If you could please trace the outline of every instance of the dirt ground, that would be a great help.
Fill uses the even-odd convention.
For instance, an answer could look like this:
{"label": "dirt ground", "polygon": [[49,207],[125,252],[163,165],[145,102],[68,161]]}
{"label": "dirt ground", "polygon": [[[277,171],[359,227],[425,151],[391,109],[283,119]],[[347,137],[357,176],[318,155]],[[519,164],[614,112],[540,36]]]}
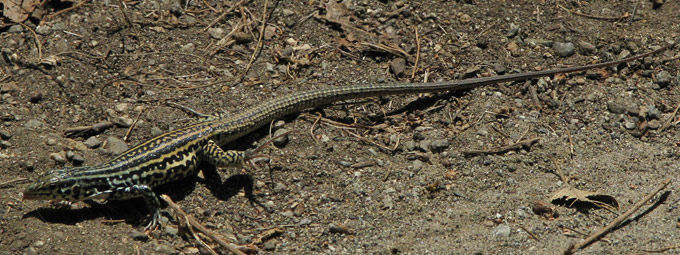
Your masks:
{"label": "dirt ground", "polygon": [[[195,116],[170,103],[183,105],[205,113],[238,113],[264,100],[302,91],[359,84],[460,79],[600,62],[650,51],[678,38],[680,27],[680,1],[667,1],[654,9],[651,1],[345,1],[342,5],[305,1],[268,1],[262,44],[258,46],[265,1],[181,1],[132,1],[125,1],[123,12],[116,1],[92,1],[79,6],[69,2],[49,1],[21,26],[4,20],[0,29],[0,84],[2,125],[0,129],[0,254],[211,254],[179,227],[171,210],[164,205],[164,227],[146,236],[139,224],[146,211],[142,200],[81,202],[62,208],[40,201],[22,201],[22,192],[29,182],[50,169],[78,164],[91,165],[109,160],[119,151],[164,132],[192,123]],[[261,254],[558,254],[613,220],[669,177],[672,183],[615,230],[578,253],[583,254],[627,254],[653,251],[680,252],[678,177],[680,153],[680,127],[675,112],[680,103],[676,49],[613,68],[478,88],[463,92],[385,97],[315,109],[274,122],[273,127],[290,131],[287,141],[263,151],[273,159],[250,171],[201,165],[206,173],[156,189],[171,195],[183,209],[230,241],[241,245],[253,243]],[[557,165],[573,187],[616,198],[619,211],[550,204],[553,193],[568,186],[557,176]],[[228,148],[246,149],[267,140],[268,126]],[[115,124],[100,131],[66,135],[69,129],[110,121]],[[494,149],[536,138],[529,148],[492,153]],[[250,202],[242,187],[252,187],[257,200],[272,210]],[[539,201],[554,209],[553,214],[540,212]],[[228,253],[204,236],[201,238],[220,253]],[[320,112],[324,117],[314,125]]]}

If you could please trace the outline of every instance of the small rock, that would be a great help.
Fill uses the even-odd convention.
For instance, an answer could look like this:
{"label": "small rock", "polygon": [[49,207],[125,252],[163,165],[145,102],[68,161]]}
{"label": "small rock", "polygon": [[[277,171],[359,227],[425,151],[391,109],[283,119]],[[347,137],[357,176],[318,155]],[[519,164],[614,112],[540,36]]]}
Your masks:
{"label": "small rock", "polygon": [[290,9],[285,8],[281,10],[283,11],[282,12],[283,16],[290,16],[295,14],[295,12]]}
{"label": "small rock", "polygon": [[37,90],[32,92],[31,93],[29,99],[30,102],[32,103],[36,103],[40,102],[43,98],[43,94],[42,91]]}
{"label": "small rock", "polygon": [[286,217],[291,218],[294,216],[293,212],[291,210],[287,210],[283,212],[282,215]]}
{"label": "small rock", "polygon": [[57,142],[55,138],[50,138],[52,137],[48,138],[46,141],[46,144],[51,146],[56,144]]}
{"label": "small rock", "polygon": [[8,141],[2,140],[4,141],[0,141],[0,148],[3,149],[9,148],[11,145],[12,144]]}
{"label": "small rock", "polygon": [[244,235],[240,233],[238,233],[237,232],[236,237],[238,241],[238,242],[242,244],[249,243],[252,241],[252,236],[250,235]]}
{"label": "small rock", "polygon": [[128,145],[122,140],[118,138],[112,136],[107,138],[107,142],[105,147],[104,149],[110,153],[115,155],[120,154],[128,150]]}
{"label": "small rock", "polygon": [[63,152],[59,152],[61,153],[52,153],[48,156],[54,161],[62,164],[67,162],[67,161],[64,154],[63,156]]}
{"label": "small rock", "polygon": [[565,43],[559,42],[555,42],[553,45],[553,50],[555,54],[561,57],[567,57],[572,56],[575,52],[575,47],[573,43],[569,42]]}
{"label": "small rock", "polygon": [[4,130],[0,130],[0,139],[4,140],[8,140],[12,137],[10,133]]}
{"label": "small rock", "polygon": [[597,48],[593,45],[587,42],[581,41],[579,42],[578,43],[579,51],[581,54],[586,56],[595,54],[597,50]]}
{"label": "small rock", "polygon": [[181,46],[180,51],[186,53],[191,53],[195,52],[195,48],[196,48],[195,44],[191,42]]}
{"label": "small rock", "polygon": [[151,135],[153,136],[157,136],[162,134],[164,132],[161,129],[155,126],[151,128]]}
{"label": "small rock", "polygon": [[149,240],[149,236],[142,232],[137,230],[132,230],[131,234],[130,232],[130,236],[133,240],[140,241],[145,241]]}
{"label": "small rock", "polygon": [[173,247],[172,246],[160,243],[156,243],[154,249],[154,251],[160,254],[179,254],[179,252]]}
{"label": "small rock", "polygon": [[628,130],[632,130],[636,128],[636,124],[631,120],[627,119],[624,122],[624,128],[626,128]]}
{"label": "small rock", "polygon": [[338,224],[333,223],[329,224],[329,232],[331,233],[350,234],[351,234],[351,230],[346,226],[342,224]]}
{"label": "small rock", "polygon": [[648,123],[648,127],[653,130],[655,130],[659,128],[660,126],[660,122],[658,120],[654,119],[655,120],[650,120]]}
{"label": "small rock", "polygon": [[32,246],[35,247],[40,247],[44,246],[44,242],[42,240],[38,240],[34,242]]}
{"label": "small rock", "polygon": [[608,102],[608,108],[611,113],[620,114],[621,114],[627,111],[624,105],[613,102]]}
{"label": "small rock", "polygon": [[117,126],[126,128],[131,126],[134,121],[133,119],[126,115],[125,116],[121,116],[114,119],[113,121]]}
{"label": "small rock", "polygon": [[416,145],[415,141],[411,140],[409,140],[404,143],[404,147],[405,151],[410,152],[415,150]]}
{"label": "small rock", "polygon": [[430,150],[432,146],[432,140],[428,139],[424,139],[418,143],[418,149],[422,150],[420,151],[426,151],[424,152],[430,151]]}
{"label": "small rock", "polygon": [[242,44],[248,43],[252,41],[252,38],[249,33],[241,32],[240,31],[238,32],[233,33],[233,38],[237,43]]}
{"label": "small rock", "polygon": [[222,39],[224,35],[225,31],[223,28],[219,28],[219,27],[217,28],[209,28],[208,31],[209,34],[212,38],[217,39]]}
{"label": "small rock", "polygon": [[493,69],[496,74],[501,75],[505,74],[507,71],[506,67],[503,64],[497,63],[493,65]]}
{"label": "small rock", "polygon": [[42,126],[42,122],[38,120],[34,119],[30,119],[32,120],[28,120],[24,125],[24,127],[29,128],[31,129],[40,127]]}
{"label": "small rock", "polygon": [[40,25],[35,28],[35,32],[40,35],[46,35],[50,33],[51,32],[51,28],[47,25]]}
{"label": "small rock", "polygon": [[394,207],[394,203],[392,197],[388,195],[387,195],[383,198],[382,202],[383,204],[383,208],[388,209],[392,209]]}
{"label": "small rock", "polygon": [[84,144],[89,148],[93,149],[99,147],[102,143],[102,141],[96,137],[94,136],[92,136],[90,137],[84,141]]}
{"label": "small rock", "polygon": [[271,239],[267,241],[263,244],[263,246],[264,250],[271,251],[276,249],[276,245],[278,241],[275,240],[277,239]]}
{"label": "small rock", "polygon": [[518,44],[514,41],[510,41],[506,46],[506,50],[508,50],[511,54],[513,56],[518,56],[520,51],[518,50],[520,49]]}
{"label": "small rock", "polygon": [[118,103],[120,104],[116,104],[114,108],[116,112],[123,113],[123,112],[127,112],[129,108],[129,104],[127,103]]}
{"label": "small rock", "polygon": [[661,115],[661,113],[659,109],[654,105],[649,105],[647,111],[647,118],[652,119],[660,119]]}
{"label": "small rock", "polygon": [[274,133],[274,138],[273,143],[276,147],[280,147],[279,148],[284,146],[288,143],[289,139],[289,137],[287,133],[290,131],[286,130],[288,129],[283,128],[276,130]]}
{"label": "small rock", "polygon": [[437,139],[433,141],[432,142],[431,147],[432,151],[439,152],[440,152],[448,148],[450,144],[448,140],[446,139]]}
{"label": "small rock", "polygon": [[273,189],[277,193],[286,191],[287,188],[286,185],[285,185],[281,183],[276,183]]}
{"label": "small rock", "polygon": [[391,61],[390,62],[390,69],[396,77],[397,76],[401,76],[405,71],[406,67],[405,68],[406,62],[407,61],[403,58],[397,58]]}
{"label": "small rock", "polygon": [[178,233],[178,229],[172,226],[165,226],[163,230],[163,233],[169,236],[176,236]]}
{"label": "small rock", "polygon": [[656,76],[656,83],[658,84],[660,88],[664,88],[668,86],[670,84],[671,76],[669,72],[664,70],[664,71],[659,72]]}
{"label": "small rock", "polygon": [[496,237],[505,238],[510,236],[511,230],[510,226],[509,226],[505,224],[502,224],[498,226],[493,230],[493,235]]}
{"label": "small rock", "polygon": [[416,172],[422,169],[423,166],[423,162],[419,160],[415,159],[412,163],[408,168],[409,168],[409,170]]}
{"label": "small rock", "polygon": [[71,159],[73,164],[76,165],[81,165],[83,164],[85,160],[82,155],[78,154],[74,154],[72,158]]}

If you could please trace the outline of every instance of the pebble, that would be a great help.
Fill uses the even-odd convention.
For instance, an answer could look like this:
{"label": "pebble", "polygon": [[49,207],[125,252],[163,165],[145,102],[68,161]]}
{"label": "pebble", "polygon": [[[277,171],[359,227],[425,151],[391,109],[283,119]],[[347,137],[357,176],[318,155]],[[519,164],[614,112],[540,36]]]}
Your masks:
{"label": "pebble", "polygon": [[404,142],[404,147],[405,151],[410,152],[415,150],[416,145],[415,141],[411,140]]}
{"label": "pebble", "polygon": [[83,164],[85,160],[82,155],[78,154],[74,154],[76,155],[73,155],[72,159],[71,159],[74,165],[81,165]]}
{"label": "pebble", "polygon": [[298,225],[302,226],[303,225],[307,225],[311,223],[312,222],[311,219],[307,218],[304,218],[300,220],[298,224]]}
{"label": "pebble", "polygon": [[636,128],[636,124],[631,120],[627,119],[624,122],[624,128],[626,128],[628,130],[632,130]]}
{"label": "pebble", "polygon": [[650,105],[648,106],[647,107],[647,117],[650,119],[660,119],[661,115],[661,113],[659,109],[654,105]]}
{"label": "pebble", "polygon": [[145,241],[149,240],[149,236],[142,232],[137,230],[132,230],[131,234],[130,232],[130,236],[133,240],[140,241]]}
{"label": "pebble", "polygon": [[382,202],[383,204],[383,208],[388,209],[392,209],[394,207],[394,203],[392,197],[388,195],[387,195],[383,198]]}
{"label": "pebble", "polygon": [[93,149],[99,147],[102,143],[102,141],[98,138],[94,136],[92,136],[90,137],[84,141],[84,144],[89,148]]}
{"label": "pebble", "polygon": [[263,244],[264,251],[265,250],[270,251],[275,250],[277,242],[279,242],[275,239],[271,239],[267,241]]}
{"label": "pebble", "polygon": [[595,54],[597,50],[597,48],[593,45],[589,43],[584,41],[579,41],[581,42],[578,42],[579,51],[582,55],[586,55],[586,56]]}
{"label": "pebble", "polygon": [[274,132],[274,137],[277,137],[273,140],[273,144],[277,147],[279,147],[279,148],[284,146],[288,143],[289,139],[289,135],[285,133],[287,133],[290,131],[286,130],[288,129],[283,128],[279,129]]}
{"label": "pebble", "polygon": [[439,152],[440,152],[448,148],[450,144],[448,140],[446,139],[435,139],[437,140],[433,140],[431,146],[432,151]]}
{"label": "pebble", "polygon": [[432,140],[428,139],[424,139],[418,143],[418,149],[420,149],[422,151],[430,151],[432,143]]}
{"label": "pebble", "polygon": [[176,236],[178,233],[178,229],[172,226],[165,226],[163,231],[164,233],[165,234],[169,236]]}
{"label": "pebble", "polygon": [[196,48],[195,44],[191,42],[181,46],[180,50],[184,53],[194,53]]}
{"label": "pebble", "polygon": [[39,91],[37,90],[30,93],[29,102],[33,103],[37,103],[41,101],[43,99],[43,95],[42,91]]}
{"label": "pebble", "polygon": [[129,108],[129,104],[127,103],[118,103],[120,104],[116,104],[114,108],[115,111],[120,113],[125,112],[127,112]]}
{"label": "pebble", "polygon": [[286,217],[291,218],[294,216],[292,211],[291,210],[287,210],[283,212],[282,215]]}
{"label": "pebble", "polygon": [[625,112],[626,110],[624,105],[613,102],[608,102],[608,110],[613,113],[617,114],[621,114]]}
{"label": "pebble", "polygon": [[225,31],[223,28],[219,28],[219,27],[217,28],[209,28],[208,31],[209,34],[212,38],[217,39],[222,39],[224,35]]}
{"label": "pebble", "polygon": [[0,148],[5,149],[10,147],[11,145],[11,143],[7,141],[3,141],[5,140],[1,141],[0,142]]}
{"label": "pebble", "polygon": [[553,45],[553,50],[557,56],[566,57],[572,56],[575,52],[575,47],[573,43],[569,42],[565,43],[559,42],[555,42]]}
{"label": "pebble", "polygon": [[10,133],[4,130],[0,130],[0,139],[4,140],[8,140],[12,137]]}
{"label": "pebble", "polygon": [[151,128],[151,132],[150,130],[152,136],[157,136],[162,134],[164,132],[161,129],[155,126]]}
{"label": "pebble", "polygon": [[249,243],[252,241],[252,236],[250,235],[245,235],[238,233],[237,232],[236,237],[238,241],[238,242],[242,244]]}
{"label": "pebble", "polygon": [[423,166],[423,162],[419,160],[415,159],[412,163],[408,168],[409,168],[409,170],[416,172],[422,169]]}
{"label": "pebble", "polygon": [[49,156],[50,158],[56,162],[61,163],[63,163],[62,164],[67,162],[66,158],[62,155],[61,151],[60,153],[51,153]]}
{"label": "pebble", "polygon": [[32,120],[28,120],[24,125],[24,127],[29,128],[38,128],[38,127],[42,126],[42,122],[38,120],[34,119],[30,119]]}
{"label": "pebble", "polygon": [[500,237],[502,238],[509,237],[511,232],[511,227],[505,224],[502,224],[498,226],[493,230],[493,235],[496,237]]}
{"label": "pebble", "polygon": [[342,224],[329,223],[329,232],[331,233],[350,234],[351,234],[351,230],[346,226]]}
{"label": "pebble", "polygon": [[285,16],[290,16],[295,14],[295,12],[290,9],[288,9],[284,8],[283,10],[282,8],[282,14]]}
{"label": "pebble", "polygon": [[655,120],[651,120],[648,122],[648,126],[649,128],[654,130],[659,128],[660,126],[660,122],[658,120],[654,119]]}
{"label": "pebble", "polygon": [[50,33],[51,32],[51,28],[47,25],[40,25],[35,28],[35,32],[40,35],[46,35]]}
{"label": "pebble", "polygon": [[660,88],[664,88],[670,84],[671,76],[669,72],[664,70],[664,71],[659,72],[656,76],[656,84],[658,84]]}
{"label": "pebble", "polygon": [[531,46],[534,47],[538,46],[551,47],[553,46],[554,42],[550,40],[537,39],[529,38],[530,39],[526,39],[525,42],[526,43]]}
{"label": "pebble", "polygon": [[116,155],[128,150],[128,145],[122,140],[116,137],[107,137],[107,143],[104,149],[110,153]]}
{"label": "pebble", "polygon": [[396,58],[390,62],[390,69],[396,76],[400,76],[405,72],[406,66],[405,68],[406,62],[407,61],[403,58]]}
{"label": "pebble", "polygon": [[173,247],[172,246],[160,243],[156,243],[158,244],[155,244],[154,251],[158,253],[165,254],[179,254],[179,252]]}
{"label": "pebble", "polygon": [[273,189],[274,191],[278,193],[281,192],[286,191],[287,187],[287,186],[281,183],[276,183]]}

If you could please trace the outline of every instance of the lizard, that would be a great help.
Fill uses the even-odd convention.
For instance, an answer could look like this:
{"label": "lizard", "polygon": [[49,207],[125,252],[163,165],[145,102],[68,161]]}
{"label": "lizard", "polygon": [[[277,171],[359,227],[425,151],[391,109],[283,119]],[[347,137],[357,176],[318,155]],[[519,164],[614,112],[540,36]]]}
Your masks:
{"label": "lizard", "polygon": [[148,208],[146,231],[154,229],[159,225],[161,204],[153,189],[158,186],[191,176],[199,171],[197,166],[199,162],[206,161],[217,166],[239,166],[250,160],[255,150],[223,150],[221,147],[281,117],[310,108],[318,107],[346,100],[379,96],[464,90],[497,83],[524,80],[563,73],[575,72],[621,64],[655,54],[674,46],[670,44],[647,53],[618,60],[601,63],[555,69],[458,80],[422,83],[389,83],[357,85],[308,91],[289,95],[267,101],[232,116],[214,116],[190,125],[160,134],[133,147],[105,163],[91,166],[82,166],[61,168],[48,171],[28,186],[23,193],[23,199],[31,200],[77,201],[94,199],[123,200],[142,197]]}

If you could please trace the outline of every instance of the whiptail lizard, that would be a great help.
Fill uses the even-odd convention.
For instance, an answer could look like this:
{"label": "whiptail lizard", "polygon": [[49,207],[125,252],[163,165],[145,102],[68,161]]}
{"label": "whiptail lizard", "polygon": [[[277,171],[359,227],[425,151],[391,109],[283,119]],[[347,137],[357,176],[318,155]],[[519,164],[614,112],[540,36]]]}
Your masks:
{"label": "whiptail lizard", "polygon": [[152,189],[160,185],[188,177],[196,173],[198,161],[207,161],[217,166],[231,166],[240,165],[249,160],[252,155],[252,150],[241,151],[231,150],[224,151],[220,147],[257,129],[275,119],[306,109],[325,105],[345,100],[376,96],[463,90],[496,83],[514,81],[616,65],[645,57],[662,51],[672,46],[672,44],[644,54],[610,62],[582,66],[462,80],[424,83],[379,84],[352,86],[309,91],[270,100],[231,117],[214,117],[198,123],[161,134],[134,147],[105,163],[93,166],[68,167],[49,171],[27,187],[23,194],[23,199],[40,200],[56,200],[75,201],[95,199],[121,200],[142,197],[149,208],[149,222],[145,229],[154,229],[160,219],[160,202]]}

